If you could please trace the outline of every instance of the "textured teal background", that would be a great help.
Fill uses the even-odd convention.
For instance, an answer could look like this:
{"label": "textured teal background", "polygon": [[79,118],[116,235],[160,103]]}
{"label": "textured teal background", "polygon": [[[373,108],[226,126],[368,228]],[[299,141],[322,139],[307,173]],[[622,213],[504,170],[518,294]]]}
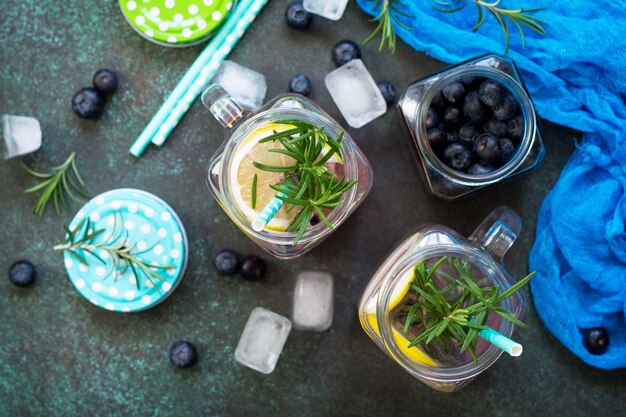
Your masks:
{"label": "textured teal background", "polygon": [[[74,215],[66,211],[60,218],[48,211],[40,219],[29,213],[35,198],[20,191],[34,183],[16,161],[0,162],[0,268],[3,275],[13,261],[26,257],[38,266],[39,276],[35,287],[25,290],[13,287],[6,278],[0,279],[0,416],[57,416],[88,415],[119,416],[430,416],[557,416],[624,415],[625,371],[603,372],[584,365],[547,333],[531,306],[526,319],[532,330],[517,333],[526,350],[520,359],[504,357],[465,389],[452,395],[435,392],[413,379],[379,351],[360,328],[356,314],[357,299],[372,273],[396,244],[422,222],[439,222],[467,234],[496,206],[508,203],[525,219],[525,229],[506,261],[513,275],[525,275],[537,209],[571,151],[576,132],[544,123],[547,156],[540,168],[528,176],[452,204],[428,196],[418,178],[415,160],[395,109],[362,129],[349,129],[373,164],[376,179],[371,194],[353,216],[317,249],[298,260],[288,262],[269,259],[266,280],[255,283],[215,275],[210,258],[221,247],[232,247],[245,254],[262,252],[232,224],[209,194],[202,175],[209,157],[221,142],[222,131],[198,101],[162,149],[150,149],[139,161],[128,154],[129,146],[202,48],[169,49],[147,43],[126,24],[115,1],[36,1],[4,0],[0,8],[0,113],[34,116],[41,121],[44,134],[43,149],[26,161],[48,165],[62,162],[72,150],[77,151],[77,162],[93,195],[118,187],[140,188],[162,197],[180,215],[190,238],[190,258],[186,276],[174,294],[156,308],[134,315],[114,314],[92,306],[74,290],[65,273],[61,255],[50,248],[64,237],[61,225]],[[268,99],[285,91],[289,78],[300,71],[309,75],[315,85],[311,97],[345,125],[323,85],[323,76],[333,68],[329,52],[338,39],[363,40],[374,27],[353,2],[338,24],[317,17],[310,31],[297,32],[285,26],[283,16],[287,1],[271,0],[229,58],[268,75]],[[292,331],[274,374],[265,376],[237,364],[232,354],[251,309],[259,305],[288,316],[295,273],[301,269],[328,269],[336,276],[335,319],[332,329],[321,334]],[[395,55],[376,52],[375,44],[362,47],[365,63],[376,79],[390,79],[401,90],[412,80],[438,69],[443,65],[400,44]],[[72,113],[69,103],[74,91],[90,84],[93,73],[102,66],[117,70],[121,86],[98,121],[81,120]],[[174,370],[166,357],[172,342],[189,339],[200,349],[200,361],[193,369]]]}

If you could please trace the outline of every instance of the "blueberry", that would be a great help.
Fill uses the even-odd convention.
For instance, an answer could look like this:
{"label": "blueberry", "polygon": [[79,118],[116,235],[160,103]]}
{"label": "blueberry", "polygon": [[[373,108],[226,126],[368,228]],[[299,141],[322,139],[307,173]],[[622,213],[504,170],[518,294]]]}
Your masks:
{"label": "blueberry", "polygon": [[453,129],[458,126],[461,122],[461,112],[458,108],[454,107],[447,107],[444,113],[444,123],[448,129]]}
{"label": "blueberry", "polygon": [[471,175],[484,175],[489,173],[495,170],[496,169],[492,166],[480,163],[474,163],[469,167],[468,172]]}
{"label": "blueberry", "polygon": [[332,51],[332,59],[337,67],[341,66],[352,60],[361,58],[361,52],[359,46],[355,42],[348,40],[342,40],[335,44]]}
{"label": "blueberry", "polygon": [[312,227],[320,222],[320,219],[317,214],[313,214],[309,222]]}
{"label": "blueberry", "polygon": [[185,341],[180,341],[171,346],[169,357],[171,362],[175,367],[180,368],[187,368],[191,366],[196,362],[197,358],[197,351],[194,345],[189,342]]}
{"label": "blueberry", "polygon": [[458,136],[457,133],[453,132],[447,132],[446,135],[447,143],[450,143],[455,142],[458,140]]}
{"label": "blueberry", "polygon": [[505,95],[505,89],[497,82],[491,79],[487,79],[480,84],[479,91],[480,98],[486,105],[493,106],[500,103],[504,99]]}
{"label": "blueberry", "polygon": [[471,123],[476,125],[480,124],[485,123],[488,117],[488,110],[480,99],[478,92],[474,91],[467,95],[465,99],[463,107],[464,115],[467,121]]}
{"label": "blueberry", "polygon": [[228,249],[222,249],[215,255],[213,260],[213,264],[215,268],[220,275],[230,276],[235,274],[238,270],[240,266],[238,254],[232,250]]}
{"label": "blueberry", "polygon": [[495,135],[488,133],[484,133],[477,137],[474,146],[473,150],[475,155],[483,162],[487,164],[491,164],[495,163],[499,160],[501,156],[501,152],[499,140]]}
{"label": "blueberry", "polygon": [[430,105],[437,108],[443,107],[445,103],[441,90],[440,90],[436,92],[431,100],[431,101]]}
{"label": "blueberry", "polygon": [[484,130],[495,135],[499,137],[503,137],[507,135],[508,131],[508,127],[504,122],[494,119],[490,119],[484,126]]}
{"label": "blueberry", "polygon": [[508,129],[508,134],[512,139],[517,141],[521,140],[522,136],[524,135],[525,131],[524,121],[522,115],[519,115],[514,118],[508,121],[507,125]]}
{"label": "blueberry", "polygon": [[242,260],[241,265],[241,270],[240,272],[243,278],[249,281],[257,281],[263,278],[265,274],[266,268],[265,263],[262,259],[258,257],[253,255],[249,255]]}
{"label": "blueberry", "polygon": [[501,160],[503,164],[507,163],[513,156],[515,154],[516,148],[510,139],[506,138],[502,138],[499,140],[501,152]]}
{"label": "blueberry", "polygon": [[474,141],[479,132],[475,126],[471,124],[466,124],[460,128],[458,132],[458,139],[472,145],[473,146]]}
{"label": "blueberry", "polygon": [[443,153],[443,159],[445,164],[454,169],[462,171],[467,169],[471,165],[473,156],[471,151],[468,146],[461,142],[455,142],[448,145],[445,149]]}
{"label": "blueberry", "polygon": [[118,81],[117,76],[114,72],[108,69],[101,69],[95,73],[93,80],[93,84],[95,89],[99,92],[104,95],[110,95],[116,90]]}
{"label": "blueberry", "polygon": [[395,88],[391,82],[387,81],[381,81],[377,84],[380,91],[388,106],[390,106],[394,104],[396,100],[397,96],[397,92]]}
{"label": "blueberry", "polygon": [[288,5],[285,11],[285,16],[286,24],[290,27],[294,29],[301,30],[308,28],[311,24],[313,20],[313,15],[304,9],[302,1],[295,1]]}
{"label": "blueberry", "polygon": [[497,120],[504,121],[508,120],[514,117],[517,111],[517,103],[515,99],[511,96],[507,95],[502,102],[493,106],[492,109],[493,115]]}
{"label": "blueberry", "polygon": [[439,120],[438,119],[438,115],[434,108],[430,107],[427,112],[427,114],[425,120],[426,130],[430,129],[434,127],[438,124]]}
{"label": "blueberry", "polygon": [[435,150],[439,149],[446,145],[447,140],[447,136],[444,130],[437,127],[429,130],[428,133],[428,139],[431,149]]}
{"label": "blueberry", "polygon": [[455,81],[448,84],[442,88],[442,94],[449,102],[454,103],[461,102],[461,101],[465,95],[465,87],[459,82]]}
{"label": "blueberry", "polygon": [[298,75],[293,76],[289,82],[289,86],[288,87],[290,92],[298,94],[305,96],[309,95],[311,91],[311,82],[309,78],[305,75],[301,74],[296,74]]}
{"label": "blueberry", "polygon": [[590,354],[597,355],[604,353],[608,349],[609,345],[609,337],[605,329],[601,328],[591,328],[582,330],[583,340],[583,345],[587,350]]}
{"label": "blueberry", "polygon": [[24,260],[15,262],[13,265],[11,265],[8,272],[9,276],[9,280],[15,285],[21,287],[25,287],[31,285],[35,280],[36,276],[36,272],[35,268],[31,262]]}
{"label": "blueberry", "polygon": [[94,118],[98,117],[103,113],[104,107],[104,100],[100,93],[95,89],[91,87],[87,87],[78,91],[72,98],[72,109],[80,118]]}
{"label": "blueberry", "polygon": [[480,79],[479,77],[475,76],[466,76],[459,79],[459,82],[465,86],[467,90],[468,89],[474,87]]}

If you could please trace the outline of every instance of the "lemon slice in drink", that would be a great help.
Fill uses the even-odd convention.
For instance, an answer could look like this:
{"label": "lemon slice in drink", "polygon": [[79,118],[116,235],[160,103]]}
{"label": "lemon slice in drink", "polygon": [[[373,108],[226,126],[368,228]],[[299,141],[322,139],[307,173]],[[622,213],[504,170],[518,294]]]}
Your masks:
{"label": "lemon slice in drink", "polygon": [[[405,355],[415,362],[430,366],[437,366],[435,362],[418,347],[414,346],[409,348],[408,346],[410,342],[402,333],[394,328],[391,328],[396,344]],[[393,310],[402,300],[409,291],[410,284],[414,279],[413,271],[409,271],[398,283],[394,289],[390,303],[389,311]],[[377,297],[372,297],[366,307],[366,320],[379,337],[381,335],[376,316],[376,309]]]}
{"label": "lemon slice in drink", "polygon": [[[295,159],[279,153],[269,152],[269,149],[283,148],[278,141],[259,143],[260,140],[274,133],[290,129],[296,126],[272,123],[254,130],[239,146],[233,159],[231,175],[231,187],[236,204],[239,208],[250,221],[254,220],[259,212],[273,199],[276,193],[270,186],[282,180],[283,174],[260,170],[253,165],[254,161],[264,164],[283,167],[295,165]],[[285,204],[276,214],[266,227],[275,231],[285,231],[293,218],[298,212],[298,206],[287,212]],[[256,206],[252,209],[252,191],[253,180],[255,173],[257,177]]]}

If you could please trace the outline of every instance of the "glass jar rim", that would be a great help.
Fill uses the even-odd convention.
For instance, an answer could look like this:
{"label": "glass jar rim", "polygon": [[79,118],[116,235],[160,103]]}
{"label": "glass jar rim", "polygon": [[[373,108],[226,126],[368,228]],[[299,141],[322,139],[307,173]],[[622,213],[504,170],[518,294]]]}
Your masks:
{"label": "glass jar rim", "polygon": [[[345,176],[348,181],[352,181],[358,178],[358,168],[353,150],[354,143],[351,137],[333,120],[325,115],[309,109],[297,108],[282,108],[271,108],[253,115],[236,126],[232,136],[228,140],[223,153],[219,179],[224,201],[234,201],[231,195],[231,175],[230,164],[240,141],[262,125],[268,123],[267,118],[292,118],[312,122],[322,126],[336,138],[343,131],[344,135],[342,142],[341,155],[344,162]],[[233,204],[225,207],[231,215],[232,220],[250,236],[270,243],[282,245],[287,244],[292,244],[297,234],[293,232],[278,232],[266,228],[259,232],[253,230],[248,219],[237,205]],[[330,223],[337,227],[346,219],[357,194],[357,187],[353,186],[344,195],[343,202],[337,207],[333,209],[327,217]],[[321,220],[319,223],[308,228],[300,239],[298,244],[305,244],[324,237],[334,231]],[[236,146],[227,146],[233,144]]]}
{"label": "glass jar rim", "polygon": [[[537,124],[536,116],[532,101],[520,83],[507,73],[490,66],[473,66],[456,68],[448,74],[443,74],[441,78],[432,84],[425,93],[422,103],[416,107],[416,122],[415,130],[418,135],[417,145],[421,153],[439,174],[448,180],[466,186],[482,186],[495,183],[511,174],[523,164],[532,150],[533,140]],[[502,84],[512,93],[519,105],[524,121],[525,130],[515,154],[511,160],[501,167],[487,174],[477,175],[470,175],[453,169],[444,164],[434,152],[428,142],[425,124],[421,122],[425,118],[431,102],[437,92],[446,84],[452,80],[469,76],[481,76],[492,79]]]}
{"label": "glass jar rim", "polygon": [[[451,367],[435,367],[418,363],[409,358],[399,347],[394,336],[389,315],[389,307],[392,300],[393,291],[400,279],[404,276],[420,261],[451,254],[457,257],[466,259],[483,271],[485,275],[504,290],[511,286],[498,265],[480,250],[476,248],[463,246],[438,244],[417,250],[408,254],[392,269],[379,290],[376,308],[376,315],[380,330],[381,337],[388,351],[395,360],[412,375],[434,381],[443,382],[457,382],[475,377],[490,367],[504,352],[493,345],[488,346],[486,351],[478,357],[478,364],[471,362],[463,365]],[[513,324],[506,320],[502,320],[498,332],[510,337],[513,331]],[[503,304],[511,304],[511,299],[506,299]],[[520,297],[519,293],[513,296]]]}

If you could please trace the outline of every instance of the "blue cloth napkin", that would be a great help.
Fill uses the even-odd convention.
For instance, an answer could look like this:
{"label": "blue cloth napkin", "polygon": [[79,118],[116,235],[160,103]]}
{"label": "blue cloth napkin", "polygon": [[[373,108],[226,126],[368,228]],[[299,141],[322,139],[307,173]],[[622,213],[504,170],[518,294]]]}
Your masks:
{"label": "blue cloth napkin", "polygon": [[[564,169],[559,180],[544,202],[539,213],[535,243],[530,255],[529,268],[538,274],[530,283],[536,308],[547,327],[564,345],[588,364],[605,369],[626,367],[626,235],[624,221],[626,214],[626,146],[621,138],[626,128],[626,21],[623,16],[626,0],[574,0],[557,2],[545,0],[503,0],[503,7],[547,8],[535,14],[548,22],[546,37],[525,29],[526,45],[522,50],[521,39],[514,25],[510,24],[511,38],[509,55],[518,65],[537,110],[541,118],[582,131],[583,137]],[[397,34],[411,46],[445,62],[456,63],[487,52],[502,52],[504,48],[502,29],[492,15],[476,33],[470,31],[476,20],[476,8],[470,3],[460,12],[446,14],[435,11],[429,0],[415,1],[405,0],[396,6],[411,17],[398,16],[412,31],[395,25]],[[583,347],[581,329],[601,326],[607,330],[610,342],[608,350],[602,355],[592,355]],[[356,0],[369,15],[378,15],[374,0]]]}

